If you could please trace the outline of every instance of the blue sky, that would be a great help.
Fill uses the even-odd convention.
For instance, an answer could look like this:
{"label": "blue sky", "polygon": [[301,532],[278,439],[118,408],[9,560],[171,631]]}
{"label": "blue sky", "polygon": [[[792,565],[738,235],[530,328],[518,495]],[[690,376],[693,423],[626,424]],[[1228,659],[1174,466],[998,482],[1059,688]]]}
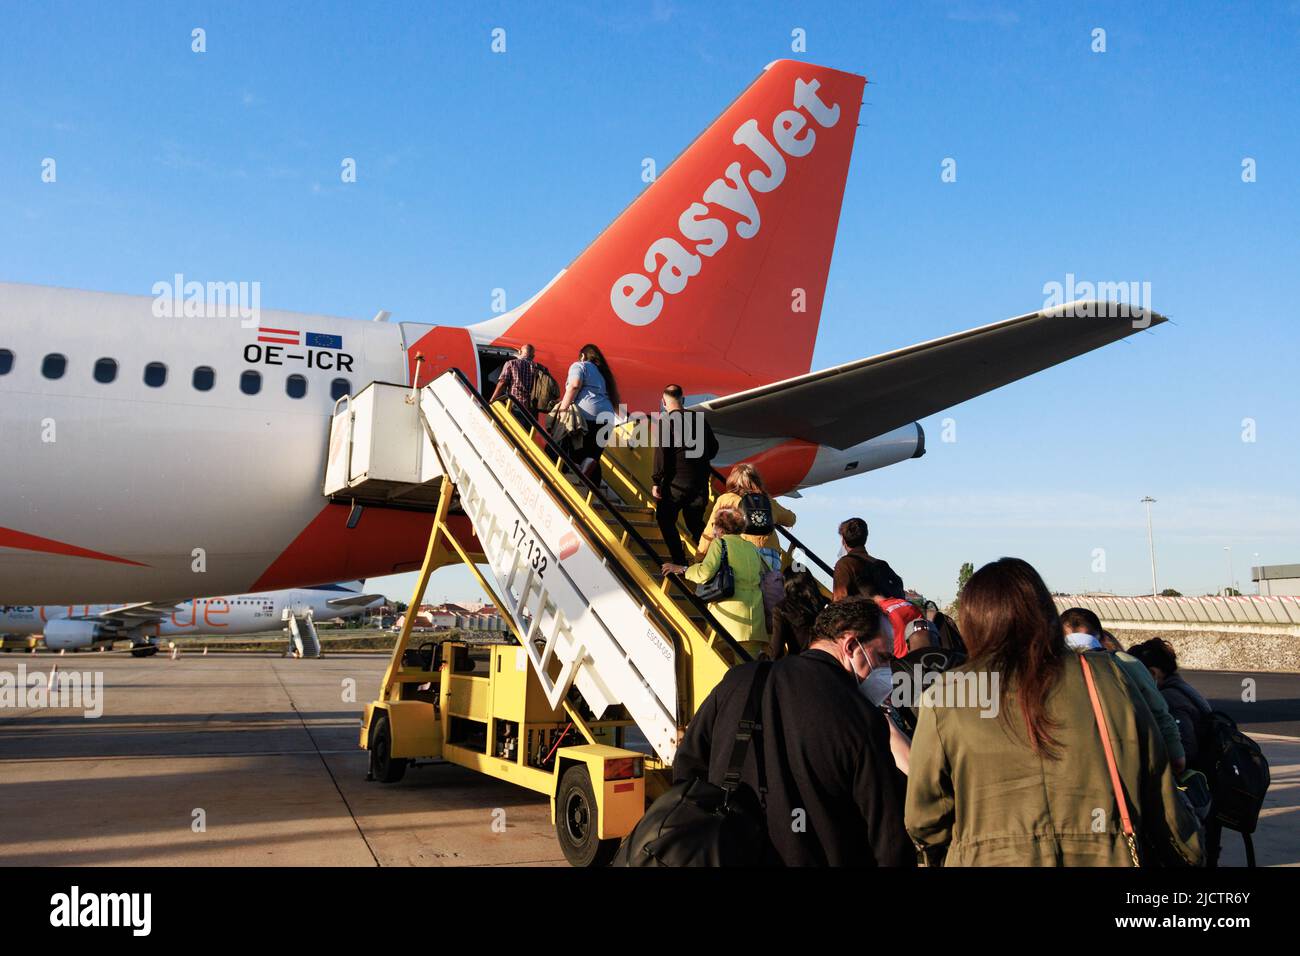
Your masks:
{"label": "blue sky", "polygon": [[[1248,591],[1250,564],[1300,562],[1295,284],[1300,277],[1300,194],[1293,169],[1300,152],[1300,4],[1054,4],[957,2],[904,4],[660,3],[526,4],[3,3],[0,14],[0,279],[139,293],[171,274],[261,281],[263,306],[366,317],[383,307],[402,320],[463,324],[489,317],[491,290],[504,287],[512,306],[539,289],[639,192],[642,157],[668,162],[773,58],[796,56],[870,77],[813,366],[830,365],[1038,309],[1049,281],[1150,281],[1154,306],[1175,322],[926,419],[926,458],[838,483],[793,502],[804,536],[834,556],[833,526],[852,513],[870,521],[872,547],[924,593],[951,599],[959,565],[1014,554],[1031,560],[1054,588],[1141,592],[1150,582],[1142,495],[1153,495],[1160,584],[1196,594],[1223,586],[1231,563]],[[448,570],[435,578],[430,596],[470,597],[469,576]],[[58,159],[58,188],[40,182],[41,159]],[[357,158],[358,183],[339,183],[341,157]],[[190,52],[192,28],[207,30],[207,53]],[[506,29],[506,54],[489,50],[494,27]],[[957,160],[957,182],[940,182],[941,162]],[[794,29],[806,30],[807,53],[790,52]],[[1106,52],[1091,52],[1093,29],[1106,30]],[[956,442],[940,441],[945,416],[955,420]],[[1256,161],[1257,182],[1241,181],[1244,158]],[[382,582],[395,595],[410,590],[405,577]],[[1242,441],[1244,418],[1255,421],[1256,441]]]}

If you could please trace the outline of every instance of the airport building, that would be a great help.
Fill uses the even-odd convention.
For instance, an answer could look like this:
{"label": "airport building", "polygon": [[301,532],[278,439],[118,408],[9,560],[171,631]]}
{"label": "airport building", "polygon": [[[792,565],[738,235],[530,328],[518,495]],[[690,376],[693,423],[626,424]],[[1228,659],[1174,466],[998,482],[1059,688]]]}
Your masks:
{"label": "airport building", "polygon": [[[473,608],[451,603],[433,605],[420,605],[413,627],[434,630],[448,630],[455,629],[480,633],[489,632],[507,632],[508,626],[493,604],[481,605]],[[405,614],[396,621],[396,627],[401,627],[405,619]]]}
{"label": "airport building", "polygon": [[1252,579],[1257,585],[1259,595],[1271,596],[1284,595],[1300,595],[1300,564],[1277,565],[1253,567],[1251,573]]}

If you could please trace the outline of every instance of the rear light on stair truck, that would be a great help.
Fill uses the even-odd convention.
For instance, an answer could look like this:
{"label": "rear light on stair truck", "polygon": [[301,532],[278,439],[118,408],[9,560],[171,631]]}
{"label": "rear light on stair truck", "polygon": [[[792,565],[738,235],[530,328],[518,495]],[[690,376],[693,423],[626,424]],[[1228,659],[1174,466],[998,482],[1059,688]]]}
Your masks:
{"label": "rear light on stair truck", "polygon": [[605,780],[619,780],[639,778],[643,775],[643,762],[641,758],[622,758],[605,761]]}

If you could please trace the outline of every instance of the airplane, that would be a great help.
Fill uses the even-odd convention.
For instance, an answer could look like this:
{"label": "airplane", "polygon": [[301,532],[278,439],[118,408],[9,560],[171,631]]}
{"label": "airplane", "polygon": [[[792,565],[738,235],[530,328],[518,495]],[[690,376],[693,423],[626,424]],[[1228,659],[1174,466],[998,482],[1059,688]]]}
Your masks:
{"label": "airplane", "polygon": [[351,618],[385,602],[384,594],[363,594],[364,580],[331,585],[193,599],[176,604],[164,602],[142,602],[113,605],[26,606],[0,605],[0,634],[42,636],[49,650],[78,650],[130,639],[134,656],[150,656],[158,652],[162,638],[213,634],[230,635],[260,633],[278,628],[283,621],[289,627],[296,653],[317,656],[320,649],[313,622]]}
{"label": "airplane", "polygon": [[419,567],[433,518],[427,514],[374,508],[351,528],[348,505],[325,500],[321,483],[334,402],[376,381],[422,386],[453,366],[488,393],[503,363],[525,342],[559,379],[587,341],[601,346],[629,412],[657,411],[664,383],[677,382],[708,417],[721,444],[717,467],[751,461],[773,494],[786,494],[919,457],[926,448],[918,419],[1165,321],[1155,312],[1136,322],[1099,301],[1065,303],[831,368],[810,370],[866,77],[800,61],[775,61],[573,261],[532,298],[510,311],[467,326],[357,320],[258,308],[232,314],[197,282],[159,283],[149,297],[0,283],[0,561],[0,603],[175,599],[194,593],[200,576],[208,593],[264,590],[397,573]]}

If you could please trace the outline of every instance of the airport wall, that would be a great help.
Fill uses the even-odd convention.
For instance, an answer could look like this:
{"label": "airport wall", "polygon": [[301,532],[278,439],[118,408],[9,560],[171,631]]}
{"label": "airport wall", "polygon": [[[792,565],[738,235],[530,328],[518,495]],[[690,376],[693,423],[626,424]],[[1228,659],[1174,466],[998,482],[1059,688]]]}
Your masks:
{"label": "airport wall", "polygon": [[1216,597],[1124,597],[1089,595],[1064,595],[1055,598],[1059,610],[1077,606],[1090,608],[1125,647],[1156,637],[1167,639],[1177,652],[1180,667],[1191,669],[1234,670],[1272,672],[1300,672],[1300,602],[1295,597],[1261,596]]}

